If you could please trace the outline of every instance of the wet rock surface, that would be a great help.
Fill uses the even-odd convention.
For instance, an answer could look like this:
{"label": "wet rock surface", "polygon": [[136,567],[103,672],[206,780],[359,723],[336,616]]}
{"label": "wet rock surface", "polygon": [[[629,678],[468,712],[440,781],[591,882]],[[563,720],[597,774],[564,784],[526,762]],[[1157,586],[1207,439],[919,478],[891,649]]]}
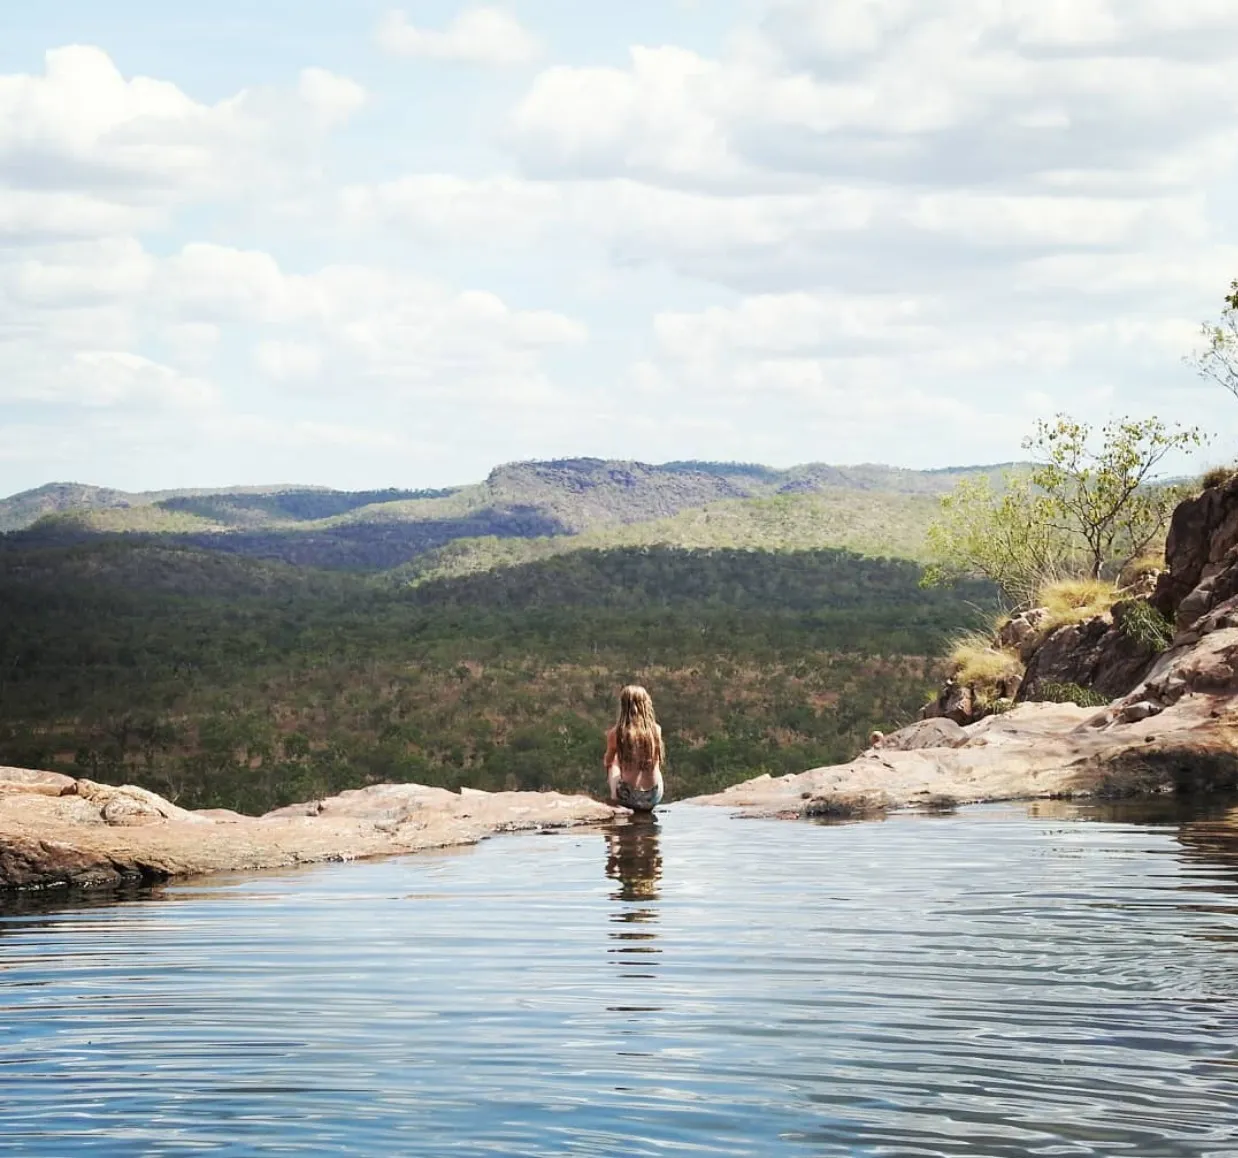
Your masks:
{"label": "wet rock surface", "polygon": [[416,785],[381,785],[252,818],[222,810],[190,813],[141,788],[111,786],[23,769],[0,769],[0,889],[107,888],[224,871],[244,871],[400,854],[474,843],[496,833],[567,827],[613,820],[617,810],[588,798],[551,793],[455,793]]}

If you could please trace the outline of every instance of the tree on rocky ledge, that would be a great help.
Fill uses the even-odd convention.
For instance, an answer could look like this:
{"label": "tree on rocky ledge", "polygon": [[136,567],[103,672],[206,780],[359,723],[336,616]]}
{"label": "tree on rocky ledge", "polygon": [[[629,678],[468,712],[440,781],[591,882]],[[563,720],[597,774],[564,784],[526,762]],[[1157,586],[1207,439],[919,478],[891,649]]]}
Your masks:
{"label": "tree on rocky ledge", "polygon": [[1042,420],[1023,444],[1034,460],[1028,473],[1007,476],[1004,494],[966,481],[942,500],[941,513],[927,534],[935,560],[925,576],[931,584],[976,575],[995,581],[1012,607],[1027,604],[1046,581],[1062,577],[1115,578],[1127,564],[1143,555],[1162,534],[1179,495],[1176,489],[1157,484],[1156,469],[1172,454],[1190,451],[1204,443],[1204,434],[1197,428],[1170,427],[1156,418],[1114,420],[1097,431],[1090,425],[1059,414],[1052,422]]}
{"label": "tree on rocky ledge", "polygon": [[925,571],[925,586],[954,583],[969,578],[984,578],[995,584],[1011,607],[1029,604],[1045,577],[1071,570],[1072,545],[1069,538],[1059,533],[1052,525],[1044,496],[1035,492],[1025,474],[1006,473],[1001,490],[996,492],[988,476],[960,480],[953,491],[940,499],[940,516],[928,527],[927,540],[933,561]]}
{"label": "tree on rocky ledge", "polygon": [[1214,323],[1205,323],[1203,327],[1204,348],[1195,353],[1192,360],[1202,376],[1217,383],[1238,398],[1238,279],[1231,284],[1231,291],[1225,300],[1225,305],[1219,320]]}
{"label": "tree on rocky ledge", "polygon": [[1042,508],[1053,530],[1080,543],[1088,577],[1098,579],[1107,573],[1117,576],[1127,564],[1142,555],[1164,530],[1173,509],[1182,496],[1172,488],[1156,485],[1156,468],[1172,453],[1189,452],[1203,444],[1204,436],[1200,428],[1171,428],[1156,418],[1111,420],[1100,431],[1100,447],[1095,446],[1092,426],[1059,414],[1053,422],[1039,421],[1034,434],[1022,442],[1036,462],[1029,481],[1044,497]]}

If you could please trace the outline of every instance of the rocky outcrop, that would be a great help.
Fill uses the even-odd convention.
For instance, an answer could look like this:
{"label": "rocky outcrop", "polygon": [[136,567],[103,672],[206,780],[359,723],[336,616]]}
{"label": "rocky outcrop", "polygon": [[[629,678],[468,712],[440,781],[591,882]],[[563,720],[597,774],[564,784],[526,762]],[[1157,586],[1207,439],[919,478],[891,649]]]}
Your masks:
{"label": "rocky outcrop", "polygon": [[998,633],[998,643],[1002,648],[1017,653],[1025,664],[1041,641],[1049,614],[1046,608],[1035,608],[1012,617],[1001,626]]}
{"label": "rocky outcrop", "polygon": [[1238,594],[1238,474],[1178,506],[1172,518],[1166,546],[1167,571],[1160,576],[1151,603],[1181,631],[1187,630],[1216,607]]}
{"label": "rocky outcrop", "polygon": [[[891,808],[1038,797],[1115,796],[1238,789],[1238,481],[1237,476],[1177,509],[1167,549],[1167,567],[1149,604],[1134,600],[1118,605],[1110,615],[1052,633],[1031,654],[1020,697],[1024,702],[1010,711],[961,728],[944,720],[926,721],[882,738],[881,743],[847,764],[775,779],[764,777],[701,800],[758,815],[855,818]],[[1069,704],[1031,702],[1046,682],[1073,683],[1115,696],[1110,705],[1094,710]],[[1150,605],[1177,626],[1168,648],[1138,628]],[[1030,636],[1020,628],[1009,645],[1027,647]]]}
{"label": "rocky outcrop", "polygon": [[141,788],[107,786],[50,773],[0,768],[0,889],[98,888],[152,883],[213,872],[250,870],[390,855],[474,843],[494,833],[564,827],[612,820],[617,810],[587,798],[550,793],[457,793],[415,785],[381,785],[252,818],[221,810],[190,813]]}
{"label": "rocky outcrop", "polygon": [[970,724],[987,714],[980,704],[976,689],[970,685],[960,682],[953,677],[948,677],[944,682],[935,701],[931,702],[921,710],[921,721],[945,720],[958,726]]}
{"label": "rocky outcrop", "polygon": [[961,746],[968,741],[968,731],[956,722],[947,718],[927,718],[889,735],[881,737],[881,742],[870,746],[888,751],[907,751],[928,748],[952,748]]}
{"label": "rocky outcrop", "polygon": [[1062,627],[1052,632],[1031,652],[1017,699],[1019,703],[1044,699],[1052,685],[1073,685],[1111,699],[1126,694],[1141,681],[1150,669],[1158,654],[1157,644],[1144,638],[1128,627],[1126,620],[1133,603],[1117,604],[1111,613],[1077,624]]}
{"label": "rocky outcrop", "polygon": [[1109,797],[1238,788],[1238,673],[1238,632],[1229,640],[1218,637],[1210,659],[1188,678],[1199,657],[1184,656],[1160,675],[1172,688],[1181,677],[1198,689],[1157,710],[1122,711],[1125,707],[1152,701],[1156,691],[1142,689],[1119,708],[1087,709],[1071,704],[1029,703],[966,728],[964,740],[946,736],[949,746],[913,736],[903,741],[897,732],[850,763],[779,778],[763,777],[695,802],[729,807],[748,815],[790,817],[857,816],[895,809],[1035,798]]}
{"label": "rocky outcrop", "polygon": [[[1015,664],[1007,676],[997,678],[982,686],[964,682],[953,676],[946,679],[936,699],[921,709],[920,721],[945,720],[960,726],[970,725],[992,714],[996,705],[1003,704],[1008,707],[1015,699],[1021,685],[1021,678]],[[994,651],[1000,662],[1004,658]]]}

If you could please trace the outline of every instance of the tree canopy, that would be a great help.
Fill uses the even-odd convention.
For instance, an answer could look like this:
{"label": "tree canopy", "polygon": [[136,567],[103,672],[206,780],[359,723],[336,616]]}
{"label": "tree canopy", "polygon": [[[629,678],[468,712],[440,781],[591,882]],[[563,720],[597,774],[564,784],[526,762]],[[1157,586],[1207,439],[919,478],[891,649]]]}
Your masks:
{"label": "tree canopy", "polygon": [[1204,347],[1195,353],[1193,360],[1201,376],[1213,381],[1238,398],[1238,278],[1231,285],[1230,293],[1226,296],[1222,312],[1218,321],[1205,323],[1202,329]]}
{"label": "tree canopy", "polygon": [[1187,453],[1204,443],[1204,434],[1197,428],[1171,427],[1156,418],[1112,420],[1099,429],[1060,413],[1053,421],[1040,421],[1022,444],[1033,460],[1027,471],[1008,473],[1000,492],[982,480],[966,479],[941,500],[940,513],[927,534],[935,560],[925,577],[930,584],[966,577],[985,577],[998,585],[1010,606],[1026,605],[1045,582],[1061,577],[1117,577],[1126,566],[1146,552],[1163,532],[1180,493],[1158,481],[1157,470],[1174,453]]}

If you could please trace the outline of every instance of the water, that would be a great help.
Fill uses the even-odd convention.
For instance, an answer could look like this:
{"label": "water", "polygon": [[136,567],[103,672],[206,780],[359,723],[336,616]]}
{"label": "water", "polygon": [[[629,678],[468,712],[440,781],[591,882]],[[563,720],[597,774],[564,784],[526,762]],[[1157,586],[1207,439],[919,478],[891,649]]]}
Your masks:
{"label": "water", "polygon": [[186,885],[104,906],[0,911],[0,1151],[32,1155],[315,1154],[384,1155],[1045,1155],[1238,1155],[1238,845],[1210,825],[1099,820],[1063,806],[972,809],[954,816],[835,826],[733,820],[718,811],[677,806],[654,827],[503,838],[468,852]]}

